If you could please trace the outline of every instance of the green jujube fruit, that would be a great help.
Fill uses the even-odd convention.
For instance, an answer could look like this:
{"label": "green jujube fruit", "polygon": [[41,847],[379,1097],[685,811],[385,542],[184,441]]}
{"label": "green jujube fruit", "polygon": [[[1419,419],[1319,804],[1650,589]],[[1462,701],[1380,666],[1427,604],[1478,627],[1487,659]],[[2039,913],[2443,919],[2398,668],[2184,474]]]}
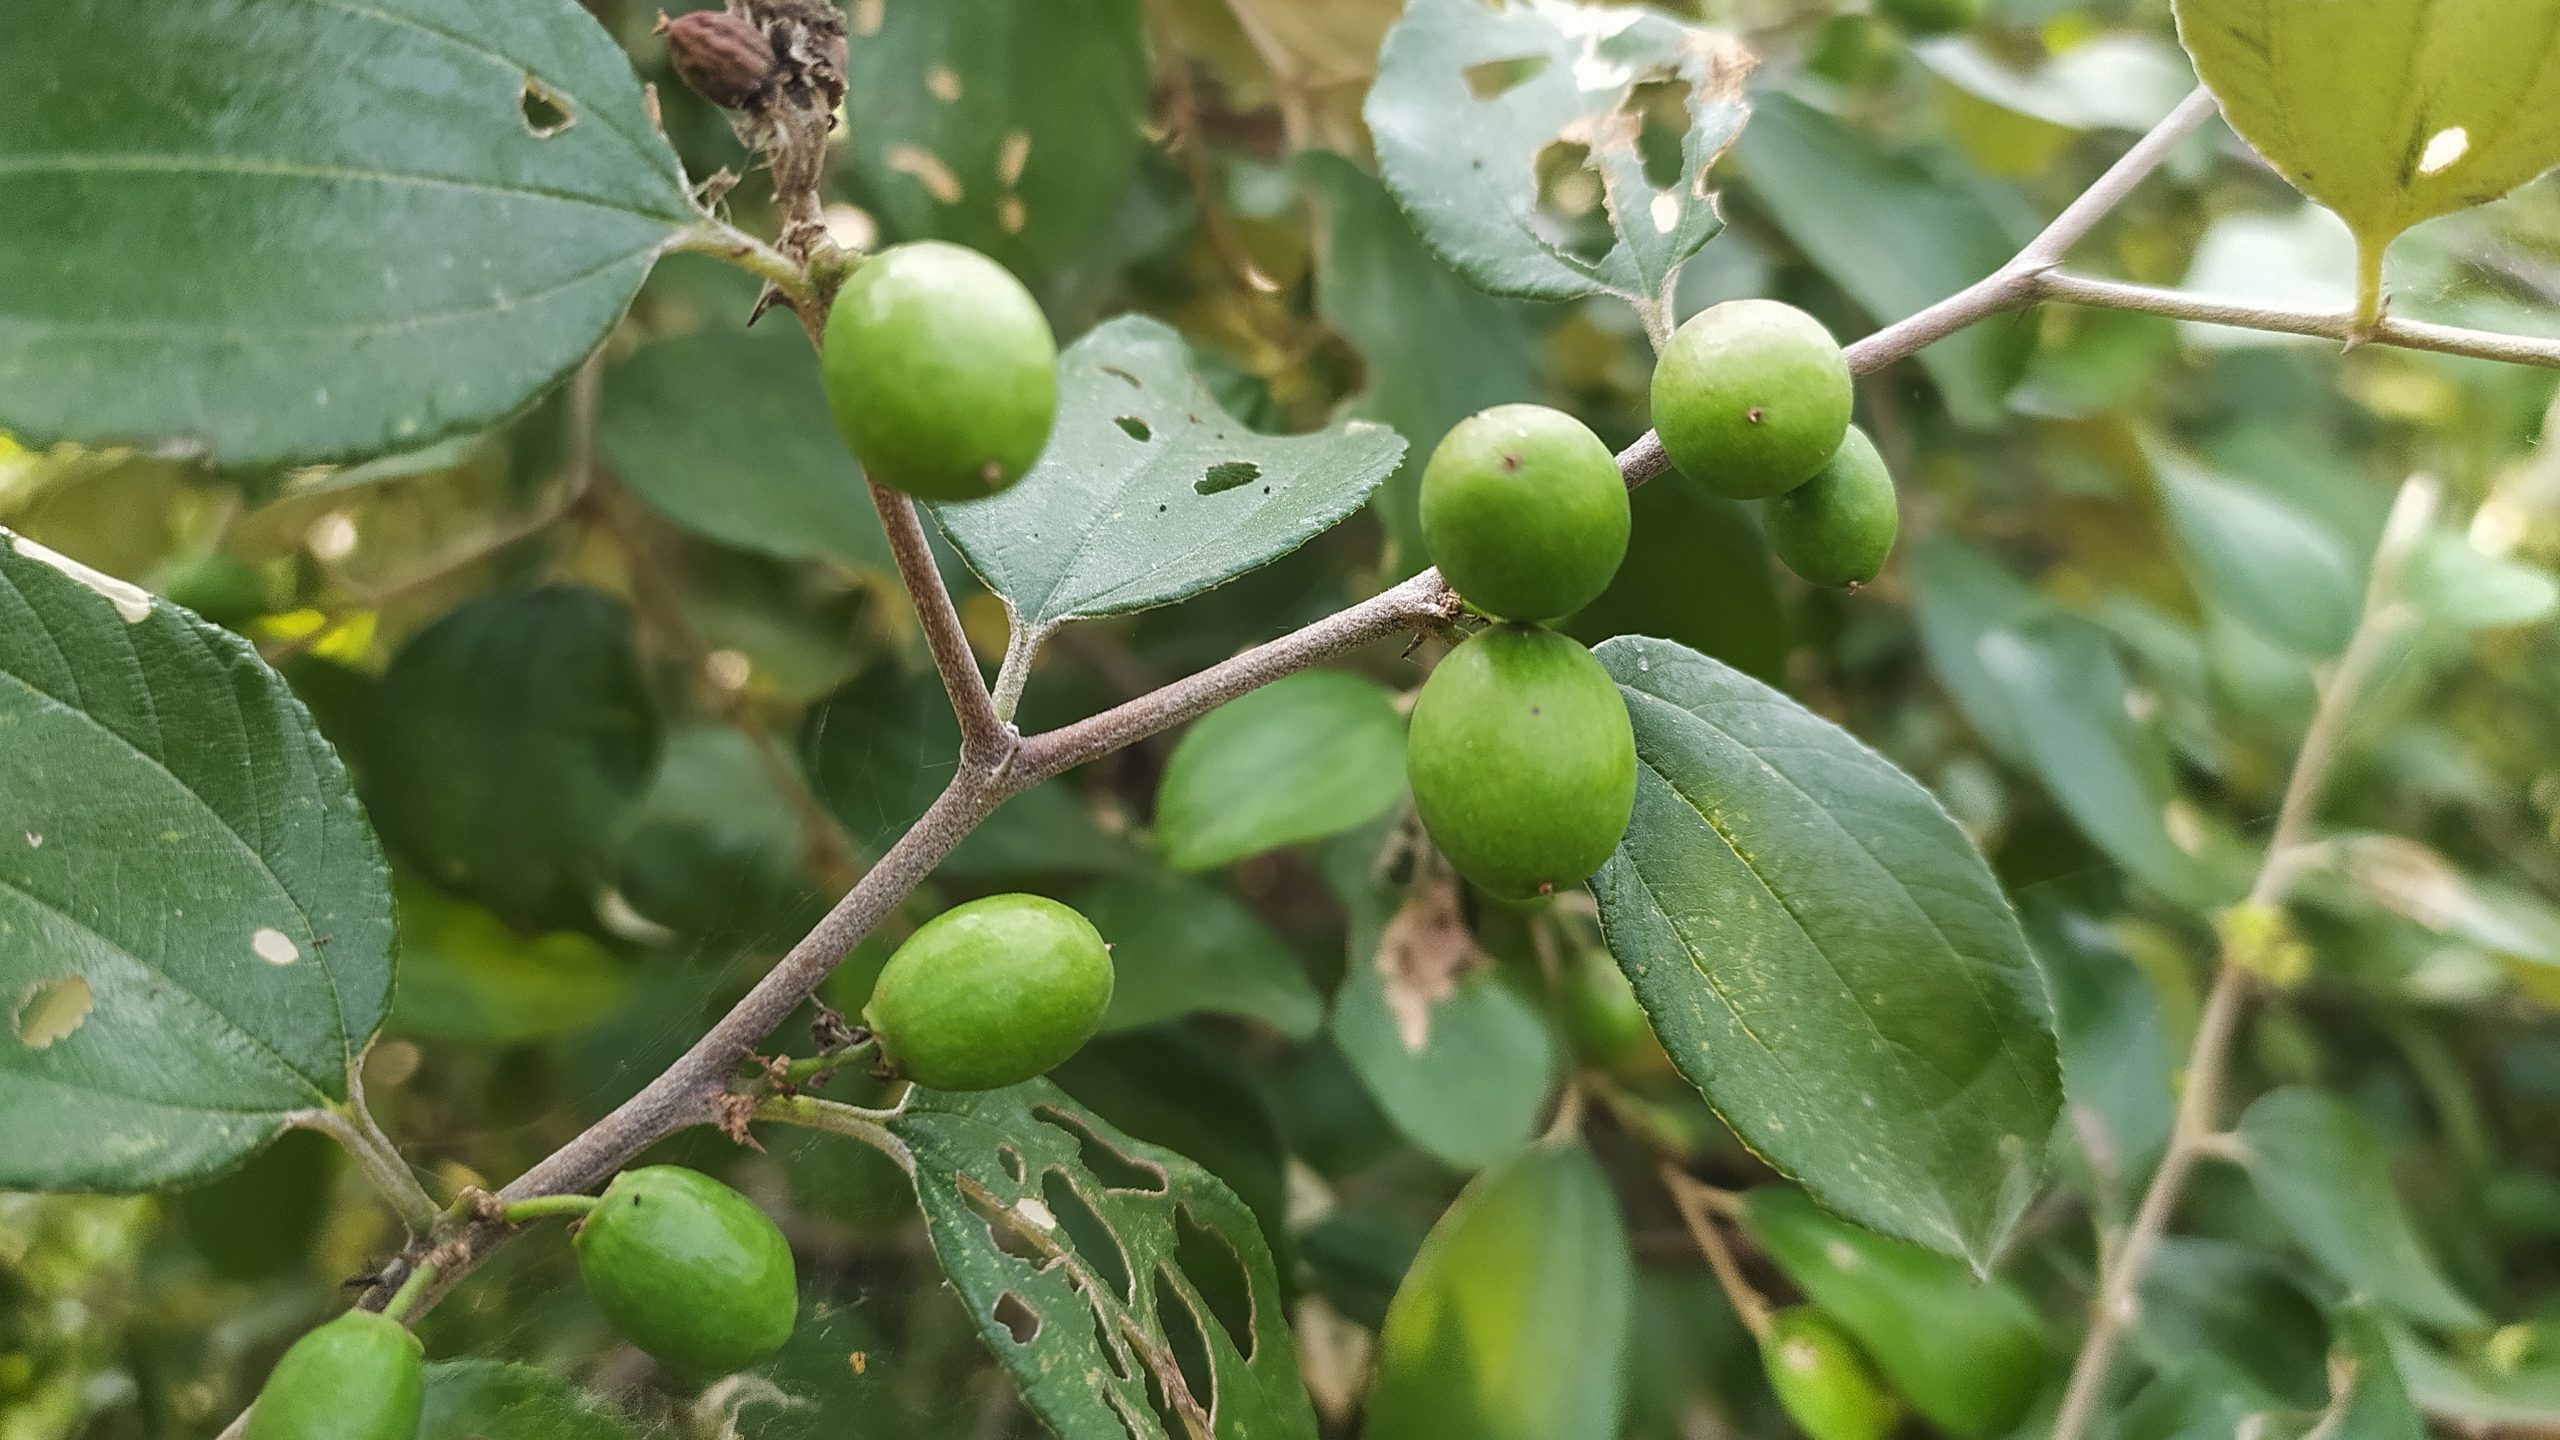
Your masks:
{"label": "green jujube fruit", "polygon": [[661,1165],[624,1171],[615,1178],[580,1225],[574,1242],[580,1274],[591,1297],[619,1334],[681,1375],[707,1379],[749,1368],[777,1352],[792,1334],[798,1307],[795,1267],[788,1243],[773,1222],[745,1196],[706,1175],[684,1167]]}
{"label": "green jujube fruit", "polygon": [[1811,1440],[1880,1440],[1894,1429],[1897,1407],[1856,1342],[1825,1314],[1809,1306],[1795,1306],[1771,1314],[1768,1332],[1761,1338],[1762,1359],[1774,1393],[1787,1413]]}
{"label": "green jujube fruit", "polygon": [[418,1431],[424,1399],[423,1349],[414,1335],[400,1323],[374,1311],[350,1311],[304,1334],[279,1360],[255,1398],[242,1440],[410,1440]]}
{"label": "green jujube fruit", "polygon": [[1649,1020],[1624,972],[1607,950],[1594,948],[1580,952],[1565,962],[1562,979],[1562,998],[1566,1029],[1582,1059],[1607,1071],[1630,1073],[1668,1067]]}
{"label": "green jujube fruit", "polygon": [[1875,13],[1905,34],[1918,38],[1939,36],[1970,28],[1980,20],[1983,12],[1982,0],[1876,0]]}
{"label": "green jujube fruit", "polygon": [[1832,458],[1806,483],[1767,502],[1763,522],[1772,549],[1800,578],[1819,586],[1854,587],[1872,581],[1884,566],[1898,531],[1897,501],[1892,477],[1876,447],[1862,429],[1852,426]]}
{"label": "green jujube fruit", "polygon": [[1839,449],[1852,416],[1852,375],[1840,347],[1819,321],[1791,306],[1760,298],[1718,303],[1681,324],[1659,357],[1651,382],[1653,421],[1668,457],[1685,475],[1732,499],[1761,499],[1784,493],[1807,480]]}
{"label": "green jujube fruit", "polygon": [[871,478],[918,498],[947,502],[982,498],[1008,487],[1031,467],[1048,443],[1057,410],[1056,345],[1049,325],[1029,291],[999,264],[975,251],[936,240],[895,246],[870,258],[844,283],[831,309],[824,335],[822,363],[826,394],[846,442]]}
{"label": "green jujube fruit", "polygon": [[1501,899],[1528,899],[1579,884],[1609,858],[1627,829],[1635,792],[1635,753],[1631,724],[1616,685],[1586,647],[1567,637],[1531,626],[1500,624],[1466,641],[1441,662],[1419,692],[1411,716],[1407,771],[1418,811],[1438,848],[1464,877]]}
{"label": "green jujube fruit", "polygon": [[1002,1088],[1037,1077],[1067,1059],[1095,1034],[1113,993],[1114,973],[1107,945],[1085,916],[1065,905],[1033,894],[1004,894],[962,904],[929,920],[902,944],[883,968],[863,1015],[891,1069],[931,1090],[974,1091]]}
{"label": "green jujube fruit", "polygon": [[1464,601],[1485,614],[1517,621],[1549,621],[1575,613],[1605,591],[1626,553],[1630,523],[1628,492],[1611,451],[1590,429],[1569,415],[1543,406],[1515,403],[1487,409],[1463,421],[1442,440],[1426,466],[1419,497],[1421,531],[1430,556]]}

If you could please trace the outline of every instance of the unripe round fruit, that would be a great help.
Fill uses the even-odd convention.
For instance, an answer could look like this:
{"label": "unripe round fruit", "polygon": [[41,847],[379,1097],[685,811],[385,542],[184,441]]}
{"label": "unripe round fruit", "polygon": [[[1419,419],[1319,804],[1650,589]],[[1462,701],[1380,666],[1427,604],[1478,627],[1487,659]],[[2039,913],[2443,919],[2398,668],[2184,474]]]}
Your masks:
{"label": "unripe round fruit", "polygon": [[772,1221],[747,1198],[707,1175],[679,1166],[651,1166],[619,1173],[580,1225],[574,1243],[582,1280],[600,1310],[622,1336],[681,1375],[707,1378],[734,1373],[768,1358],[790,1338],[797,1314],[796,1271],[786,1239]]}
{"label": "unripe round fruit", "polygon": [[1918,38],[1939,36],[1970,28],[1980,20],[1983,9],[1982,0],[1876,0],[1875,12],[1905,34]]}
{"label": "unripe round fruit", "polygon": [[983,498],[1009,486],[1035,463],[1049,439],[1057,407],[1056,346],[1049,326],[1029,291],[998,263],[974,251],[941,241],[898,245],[869,258],[846,280],[835,301],[824,334],[822,369],[831,408],[849,446],[871,478],[918,498],[951,502]]}
{"label": "unripe round fruit", "polygon": [[1890,553],[1899,526],[1893,477],[1866,433],[1852,426],[1832,459],[1806,483],[1767,502],[1763,523],[1772,549],[1798,576],[1815,585],[1838,587],[1861,585],[1873,581]]}
{"label": "unripe round fruit", "polygon": [[1538,405],[1512,404],[1487,409],[1463,421],[1442,440],[1426,467],[1420,490],[1420,527],[1432,559],[1466,602],[1483,613],[1514,621],[1548,621],[1571,615],[1598,597],[1616,573],[1627,549],[1630,522],[1627,488],[1609,448],[1581,422],[1559,411]]}
{"label": "unripe round fruit", "polygon": [[1898,1408],[1853,1338],[1827,1315],[1809,1306],[1795,1306],[1772,1314],[1768,1332],[1761,1339],[1762,1357],[1772,1388],[1784,1409],[1811,1440],[1882,1440],[1895,1426]]}
{"label": "unripe round fruit", "polygon": [[1840,446],[1852,414],[1852,375],[1838,344],[1819,322],[1795,307],[1764,299],[1743,299],[1714,305],[1682,324],[1662,351],[1651,382],[1653,421],[1669,458],[1685,475],[1732,499],[1760,499],[1784,493],[1811,477]]}
{"label": "unripe round fruit", "polygon": [[1632,728],[1617,686],[1585,647],[1565,636],[1532,626],[1501,624],[1460,645],[1436,668],[1416,698],[1411,718],[1407,771],[1418,810],[1437,847],[1463,876],[1499,898],[1523,899],[1575,886],[1605,862],[1625,833],[1636,787]]}
{"label": "unripe round fruit", "polygon": [[1648,1017],[1622,969],[1608,951],[1595,948],[1580,952],[1565,962],[1562,984],[1566,1029],[1583,1060],[1604,1070],[1632,1072],[1654,1068],[1649,1062],[1662,1054]]}
{"label": "unripe round fruit", "polygon": [[289,1348],[269,1375],[251,1409],[242,1440],[412,1440],[420,1424],[424,1391],[422,1349],[416,1337],[398,1322],[378,1313],[352,1310],[306,1333]]}
{"label": "unripe round fruit", "polygon": [[1004,894],[965,903],[929,920],[902,944],[885,965],[862,1015],[892,1070],[932,1090],[973,1091],[1001,1088],[1034,1078],[1067,1059],[1095,1034],[1113,993],[1114,972],[1107,944],[1086,918],[1066,905],[1032,894]]}

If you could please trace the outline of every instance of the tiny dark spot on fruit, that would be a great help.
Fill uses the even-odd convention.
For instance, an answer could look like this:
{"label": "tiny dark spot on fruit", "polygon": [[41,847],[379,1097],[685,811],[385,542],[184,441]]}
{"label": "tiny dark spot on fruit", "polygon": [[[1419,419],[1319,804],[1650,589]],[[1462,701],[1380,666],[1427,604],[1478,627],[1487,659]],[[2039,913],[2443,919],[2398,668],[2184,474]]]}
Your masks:
{"label": "tiny dark spot on fruit", "polygon": [[1553,882],[1542,882],[1537,887],[1536,893],[1541,896],[1553,894],[1554,889]]}
{"label": "tiny dark spot on fruit", "polygon": [[1501,468],[1507,472],[1517,472],[1521,467],[1521,459],[1515,454],[1506,453],[1501,458]]}
{"label": "tiny dark spot on fruit", "polygon": [[1753,424],[1763,423],[1764,415],[1764,409],[1755,406],[1748,409],[1746,419]]}
{"label": "tiny dark spot on fruit", "polygon": [[1537,706],[1532,706],[1529,713],[1534,717],[1542,715],[1542,708]]}
{"label": "tiny dark spot on fruit", "polygon": [[999,463],[991,460],[984,465],[980,472],[980,479],[990,490],[1000,488],[1003,482],[1002,469]]}

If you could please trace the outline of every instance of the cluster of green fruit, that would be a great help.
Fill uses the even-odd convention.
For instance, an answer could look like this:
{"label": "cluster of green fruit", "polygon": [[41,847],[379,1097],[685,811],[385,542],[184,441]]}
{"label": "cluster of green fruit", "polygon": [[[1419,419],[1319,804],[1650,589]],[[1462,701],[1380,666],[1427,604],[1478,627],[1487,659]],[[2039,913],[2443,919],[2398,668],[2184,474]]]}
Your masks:
{"label": "cluster of green fruit", "polygon": [[[597,1305],[619,1333],[677,1373],[705,1379],[741,1370],[772,1355],[792,1333],[797,1311],[796,1271],[787,1241],[773,1222],[738,1192],[699,1172],[673,1165],[623,1171],[600,1196],[537,1201],[509,1213],[517,1219],[570,1211],[584,1213],[574,1241],[581,1278]],[[358,1310],[343,1315],[301,1337],[279,1360],[252,1406],[243,1440],[410,1440],[418,1432],[424,1392],[422,1349],[414,1334],[389,1315]]]}
{"label": "cluster of green fruit", "polygon": [[923,500],[954,502],[984,498],[1006,489],[1032,467],[1049,441],[1057,409],[1056,347],[1053,333],[1030,292],[1002,266],[976,251],[945,242],[925,241],[894,246],[864,260],[835,295],[822,340],[822,368],[826,394],[845,440],[871,479]]}
{"label": "cluster of green fruit", "polygon": [[1773,551],[1797,574],[1814,585],[1854,587],[1875,579],[1890,552],[1899,525],[1892,478],[1871,439],[1851,423],[1853,376],[1839,345],[1818,321],[1785,303],[1753,299],[1716,304],[1682,324],[1662,351],[1651,385],[1653,416],[1666,454],[1684,475],[1732,499],[1766,501],[1764,524]]}
{"label": "cluster of green fruit", "polygon": [[[1109,947],[1081,913],[1043,897],[1007,893],[962,904],[917,928],[886,964],[863,1014],[889,1070],[923,1085],[950,1090],[990,1090],[1032,1079],[1067,1059],[1096,1032],[1114,989]],[[512,1207],[510,1220],[566,1213],[581,1215],[574,1242],[581,1277],[596,1306],[623,1337],[680,1376],[707,1378],[733,1373],[769,1358],[791,1336],[797,1311],[796,1275],[788,1242],[772,1221],[736,1190],[696,1171],[672,1165],[626,1170],[598,1197],[555,1197]],[[417,1432],[423,1399],[422,1347],[402,1322],[383,1314],[355,1310],[304,1335],[275,1366],[253,1407],[244,1440],[410,1440]]]}
{"label": "cluster of green fruit", "polygon": [[1471,608],[1500,622],[1465,641],[1436,667],[1415,698],[1407,770],[1417,810],[1439,851],[1473,884],[1500,898],[1524,900],[1578,884],[1609,858],[1627,829],[1635,793],[1635,748],[1629,716],[1615,683],[1583,644],[1545,627],[1590,603],[1609,585],[1626,553],[1631,516],[1624,481],[1606,444],[1573,417],[1539,405],[1505,405],[1479,413],[1456,426],[1432,454],[1421,481],[1420,520],[1424,541],[1444,578]]}

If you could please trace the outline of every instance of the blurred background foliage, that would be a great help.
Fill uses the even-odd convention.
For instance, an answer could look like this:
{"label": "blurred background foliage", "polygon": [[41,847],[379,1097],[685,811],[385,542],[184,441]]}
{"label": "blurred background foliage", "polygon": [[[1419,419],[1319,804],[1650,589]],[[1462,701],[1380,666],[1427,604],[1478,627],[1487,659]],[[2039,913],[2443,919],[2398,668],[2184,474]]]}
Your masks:
{"label": "blurred background foliage", "polygon": [[[1667,635],[1786,688],[1928,783],[1980,842],[2020,906],[2057,995],[2071,1103],[2052,1193],[1982,1290],[1898,1250],[1858,1268],[1778,1191],[1754,1197],[1742,1263],[1773,1298],[1807,1294],[1847,1324],[1928,1429],[1971,1438],[2033,1425],[2075,1340],[2092,1275],[2091,1223],[2118,1224],[2162,1141],[2218,907],[2241,890],[2326,665],[2347,641],[2389,497],[2413,473],[2441,478],[2455,519],[2412,580],[2424,612],[2365,707],[2329,810],[2341,825],[2298,912],[2314,963],[2252,1019],[2235,1088],[2316,1087],[2346,1118],[2265,1117],[2294,1143],[2275,1178],[2210,1167],[2145,1290],[2127,1440],[2324,1403],[2337,1296],[2366,1293],[2420,1408],[2449,1425],[2560,1426],[2560,661],[2545,571],[2560,563],[2560,456],[2538,450],[2554,391],[2546,373],[2056,307],[1990,322],[1863,382],[1859,410],[1903,481],[1904,547],[1877,586],[1814,592],[1772,566],[1751,514],[1671,475],[1642,488],[1628,567],[1575,633]],[[677,1054],[919,812],[951,769],[955,731],[788,317],[745,328],[756,282],[700,257],[676,257],[588,370],[504,430],[350,468],[237,473],[128,453],[0,448],[0,523],[243,630],[279,665],[356,771],[400,872],[401,989],[366,1085],[385,1126],[446,1185],[506,1179],[590,1122]],[[1200,1159],[1255,1209],[1280,1259],[1319,1412],[1351,1434],[1388,1300],[1459,1185],[1541,1127],[1569,1070],[1620,1222],[1595,1220],[1579,1174],[1486,1211],[1488,1257],[1563,1247],[1573,1266],[1442,1268],[1433,1285],[1504,1285],[1548,1315],[1622,1288],[1631,1333],[1558,1325],[1516,1401],[1596,1364],[1622,1367],[1629,1440],[1786,1432],[1750,1344],[1652,1175],[1661,1156],[1737,1191],[1768,1180],[1579,964],[1597,939],[1586,901],[1525,915],[1407,889],[1397,700],[1422,670],[1391,646],[1027,794],[971,839],[905,910],[905,924],[977,892],[1028,888],[1079,904],[1117,942],[1122,981],[1110,1031],[1058,1078],[1115,1124]],[[853,0],[852,87],[828,218],[848,244],[940,235],[989,250],[1035,285],[1063,338],[1127,310],[1174,324],[1235,416],[1275,432],[1361,415],[1402,431],[1413,458],[1354,524],[1185,606],[1065,630],[1032,675],[1025,728],[1066,721],[1316,617],[1420,567],[1411,502],[1420,458],[1465,413],[1509,399],[1562,404],[1620,445],[1645,429],[1646,335],[1618,300],[1530,304],[1488,297],[1434,261],[1378,181],[1360,113],[1397,0]],[[1856,337],[1985,275],[2193,85],[2163,0],[1994,0],[1978,27],[1933,39],[1826,0],[1702,0],[1668,8],[1738,33],[1759,59],[1744,138],[1714,173],[1729,227],[1683,275],[1676,308],[1774,294]],[[150,1200],[0,1196],[0,1440],[210,1436],[279,1351],[399,1236],[325,1140],[296,1134],[220,1183]],[[757,1153],[697,1132],[658,1154],[717,1170],[774,1210],[802,1255],[808,1316],[782,1358],[705,1396],[659,1387],[568,1283],[562,1246],[510,1246],[423,1326],[431,1354],[532,1360],[687,1434],[986,1437],[1037,1434],[937,1274],[899,1176],[868,1150],[814,1133]],[[2074,257],[2080,268],[2246,300],[2343,309],[2352,288],[2348,235],[2214,126]],[[2560,334],[2560,192],[2548,183],[2417,231],[2391,253],[2395,314]],[[720,117],[667,75],[648,5],[588,0],[628,45],[694,175],[745,164]],[[1567,247],[1607,245],[1597,176],[1557,145],[1539,155],[1546,223]],[[952,558],[945,567],[990,664],[1004,644],[1001,608]],[[832,998],[857,1008],[888,934],[840,972]],[[602,1433],[521,1405],[525,1435]],[[1654,142],[1686,129],[1671,85]]]}

